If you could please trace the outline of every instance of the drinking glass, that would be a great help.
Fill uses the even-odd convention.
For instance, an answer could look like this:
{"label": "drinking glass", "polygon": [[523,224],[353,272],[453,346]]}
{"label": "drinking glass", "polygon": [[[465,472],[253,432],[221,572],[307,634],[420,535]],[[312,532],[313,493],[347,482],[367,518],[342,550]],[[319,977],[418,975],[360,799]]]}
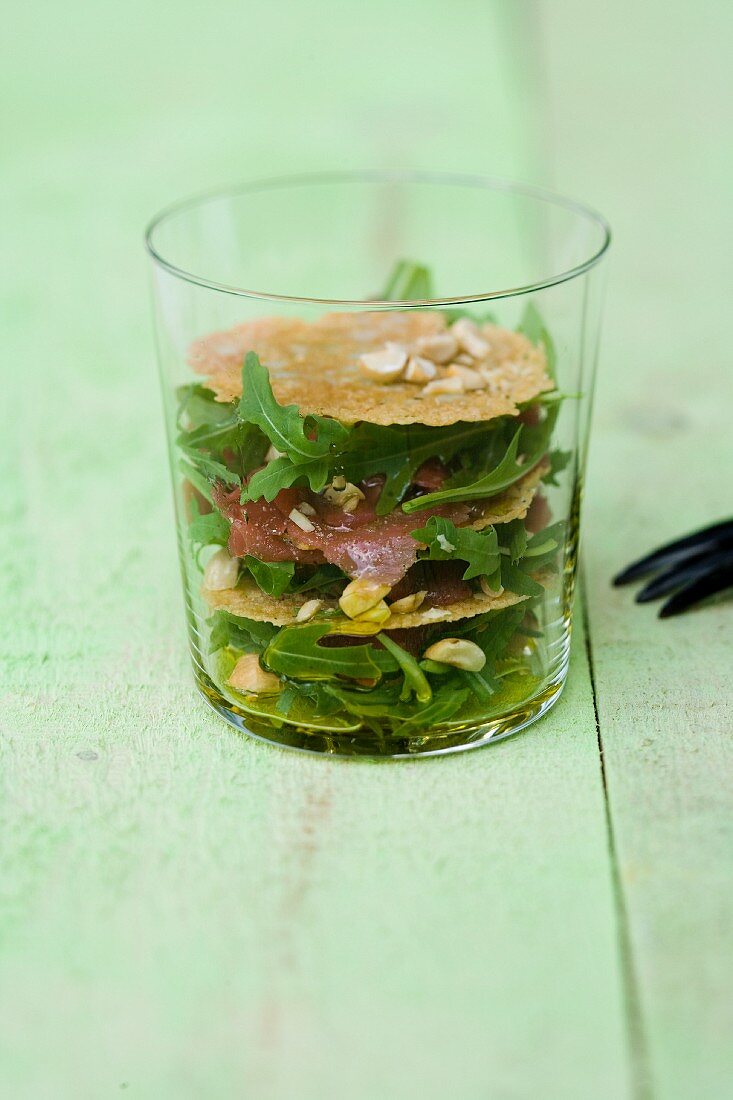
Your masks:
{"label": "drinking glass", "polygon": [[[377,172],[310,175],[260,181],[179,203],[155,217],[145,238],[152,263],[155,320],[190,649],[196,683],[205,700],[235,728],[277,745],[332,754],[407,757],[456,751],[499,740],[533,723],[558,700],[567,675],[581,503],[609,231],[601,215],[575,201],[533,187],[482,178],[442,174]],[[317,404],[326,368],[308,334],[321,329],[389,332],[391,325],[459,333],[461,321],[493,345],[520,340],[521,355],[540,355],[549,379],[546,390],[494,420],[474,416],[487,391],[468,389],[437,432],[471,428],[472,453],[435,450],[444,485],[465,484],[480,475],[496,486],[515,428],[519,439],[513,461],[534,470],[524,497],[488,492],[498,511],[480,544],[499,564],[493,577],[460,575],[473,550],[459,563],[438,561],[462,553],[421,510],[414,511],[415,530],[431,530],[432,543],[414,542],[437,560],[418,567],[471,588],[470,600],[491,600],[479,614],[445,620],[445,598],[430,597],[406,619],[393,612],[387,622],[343,614],[339,593],[354,576],[313,552],[293,551],[310,563],[283,564],[232,550],[230,521],[235,512],[245,533],[257,509],[245,503],[251,473],[283,453],[260,429],[244,458],[240,395],[211,382],[211,356],[237,380],[250,333],[307,333],[289,369]],[[394,386],[375,384],[378,430],[361,423],[350,374],[330,407],[306,410],[301,437],[312,442],[335,420],[338,440],[363,438],[380,486],[395,475],[384,456],[393,436],[416,454],[425,441],[419,412],[402,428],[389,428]],[[461,342],[454,365],[422,369],[469,380],[477,365]],[[324,491],[300,478],[289,490],[320,504]],[[427,490],[414,485],[394,505],[399,518]],[[546,434],[536,454],[528,440],[539,425]],[[432,405],[451,410],[455,395],[446,391]],[[263,367],[278,370],[277,354],[260,353]],[[356,653],[375,673],[357,677]],[[470,667],[477,646],[485,655],[482,669]],[[328,667],[328,658],[347,653],[347,665]],[[464,667],[445,656],[458,643]],[[315,599],[320,605],[310,617],[298,611]],[[342,492],[332,469],[328,472],[330,491]],[[302,668],[291,652],[305,646]],[[290,591],[279,591],[290,569]],[[414,359],[416,347],[397,348]],[[523,372],[507,361],[501,371]],[[249,374],[238,386],[249,394]],[[391,592],[376,607],[395,602]]]}

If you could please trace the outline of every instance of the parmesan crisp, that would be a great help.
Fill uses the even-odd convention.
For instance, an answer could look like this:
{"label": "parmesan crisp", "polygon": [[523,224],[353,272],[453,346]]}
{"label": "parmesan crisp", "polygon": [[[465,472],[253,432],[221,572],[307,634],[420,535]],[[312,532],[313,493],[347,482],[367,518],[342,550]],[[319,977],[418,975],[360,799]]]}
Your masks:
{"label": "parmesan crisp", "polygon": [[344,423],[448,425],[458,422],[487,422],[502,416],[518,414],[518,406],[553,388],[543,349],[532,344],[525,336],[494,325],[483,325],[482,331],[491,348],[488,356],[479,366],[487,381],[487,388],[460,393],[423,393],[423,387],[403,381],[385,383],[366,377],[358,364],[361,355],[382,350],[387,342],[404,345],[408,351],[419,338],[444,333],[447,327],[444,313],[417,310],[327,314],[312,323],[296,318],[273,317],[250,321],[194,341],[189,351],[189,363],[222,403],[239,399],[242,391],[242,366],[246,353],[253,350],[268,370],[275,398],[282,405],[296,405],[302,415],[314,414],[334,418]]}
{"label": "parmesan crisp", "polygon": [[[295,623],[298,610],[313,597],[313,593],[289,594],[273,597],[262,591],[253,580],[244,577],[235,589],[215,590],[202,589],[202,596],[213,609],[226,611],[233,615],[271,623],[280,626]],[[472,595],[444,607],[434,608],[420,608],[416,611],[404,615],[394,614],[379,628],[387,630],[418,627],[426,624],[453,621],[470,617],[489,611],[502,609],[524,601],[527,597],[505,591],[498,595],[488,595],[478,591]],[[338,610],[338,600],[334,598],[320,597],[323,602],[322,610]],[[350,621],[342,616],[339,620],[342,626]],[[354,634],[358,634],[358,620],[355,624]]]}

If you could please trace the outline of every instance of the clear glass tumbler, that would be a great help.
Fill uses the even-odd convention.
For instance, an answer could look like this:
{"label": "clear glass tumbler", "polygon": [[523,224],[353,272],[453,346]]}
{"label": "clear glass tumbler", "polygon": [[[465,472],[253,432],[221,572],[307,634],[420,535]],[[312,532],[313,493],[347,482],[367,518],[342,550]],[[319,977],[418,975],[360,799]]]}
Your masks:
{"label": "clear glass tumbler", "polygon": [[197,685],[207,702],[236,728],[279,745],[335,754],[400,757],[461,750],[513,734],[546,712],[558,698],[567,675],[581,495],[601,310],[603,258],[611,240],[603,218],[576,202],[530,187],[471,177],[387,172],[336,174],[269,180],[183,202],[158,215],[146,232],[154,279],[155,316],[191,652]]}

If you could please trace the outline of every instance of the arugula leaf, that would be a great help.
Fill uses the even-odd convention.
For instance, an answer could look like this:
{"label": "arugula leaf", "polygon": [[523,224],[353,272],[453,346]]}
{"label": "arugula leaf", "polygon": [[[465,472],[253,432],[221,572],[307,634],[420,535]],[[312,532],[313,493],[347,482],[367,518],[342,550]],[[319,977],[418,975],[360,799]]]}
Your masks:
{"label": "arugula leaf", "polygon": [[450,521],[440,517],[432,516],[428,521],[426,527],[412,532],[411,536],[419,542],[426,544],[426,556],[431,560],[451,560],[460,559],[468,563],[462,578],[466,580],[481,576],[487,576],[495,572],[499,565],[499,553],[497,535],[494,527],[490,526],[481,532],[468,528],[458,528]]}
{"label": "arugula leaf", "polygon": [[281,488],[291,485],[299,478],[306,479],[313,491],[319,491],[326,484],[334,457],[344,446],[349,435],[348,430],[335,419],[317,416],[302,417],[296,405],[281,406],[274,397],[268,372],[253,351],[246,355],[242,373],[242,396],[237,409],[240,419],[261,429],[275,448],[287,455],[290,465],[281,458],[276,459],[252,478],[247,488],[248,499],[257,499],[262,496],[271,501]]}
{"label": "arugula leaf", "polygon": [[[384,301],[401,301],[432,298],[434,294],[434,286],[431,271],[426,265],[407,260],[399,260],[393,267],[384,288],[377,298]],[[478,323],[489,322],[496,323],[496,315],[490,311],[484,311],[478,314],[472,309],[465,307],[454,307],[444,310],[444,315],[449,323],[465,317]]]}
{"label": "arugula leaf", "polygon": [[379,651],[368,645],[325,647],[318,644],[321,639],[331,632],[331,624],[327,622],[317,622],[301,625],[283,627],[264,653],[264,662],[273,671],[297,680],[330,680],[343,676],[354,679],[380,679],[383,671],[397,671],[397,662],[385,651]]}
{"label": "arugula leaf", "polygon": [[451,674],[451,667],[432,660],[428,658],[424,658],[418,662],[420,668],[426,673],[430,675],[444,676]]}
{"label": "arugula leaf", "polygon": [[486,582],[488,587],[494,592],[500,592],[502,587],[501,574],[501,559],[500,559],[495,570],[490,574],[486,576]]}
{"label": "arugula leaf", "polygon": [[534,572],[554,563],[557,557],[558,552],[564,543],[566,526],[564,521],[560,521],[535,534],[528,542],[524,558]]}
{"label": "arugula leaf", "polygon": [[277,634],[280,629],[272,624],[249,619],[241,616],[236,616],[224,611],[217,611],[207,621],[210,631],[210,641],[209,652],[214,653],[221,649],[231,647],[245,653],[261,653]]}
{"label": "arugula leaf", "polygon": [[[245,713],[274,724],[280,729],[284,721],[313,730],[327,732],[358,732],[363,726],[358,719],[348,716],[338,702],[334,700],[321,684],[283,682],[281,691],[277,694],[263,696],[247,695],[238,696],[237,705]],[[219,660],[218,678],[225,681],[233,666],[225,660]]]}
{"label": "arugula leaf", "polygon": [[[326,685],[326,691],[334,697],[349,713],[358,717],[385,718],[398,721],[404,708],[400,702],[400,694],[401,690],[399,682],[390,683],[381,683],[373,688],[361,691],[331,684]],[[410,707],[410,714],[414,710]]]}
{"label": "arugula leaf", "polygon": [[[305,480],[316,493],[324,486],[332,472],[339,471],[355,484],[375,473],[385,474],[386,481],[375,512],[382,516],[388,514],[404,494],[420,466],[428,459],[435,458],[447,463],[460,451],[466,451],[486,436],[485,426],[480,423],[460,423],[438,428],[421,425],[395,425],[386,427],[363,421],[350,431],[337,421],[322,417],[301,418],[295,405],[284,407],[276,403],[265,367],[250,352],[242,375],[243,395],[240,404],[240,416],[255,420],[278,450],[287,452],[254,473],[242,494],[243,499],[273,499],[281,490]],[[308,439],[303,432],[310,421],[315,421],[318,434],[315,440]],[[295,439],[288,451],[287,438]]]}
{"label": "arugula leaf", "polygon": [[413,261],[403,259],[396,262],[378,299],[384,301],[403,301],[428,299],[433,296],[432,277],[428,267]]}
{"label": "arugula leaf", "polygon": [[377,638],[388,652],[392,655],[402,671],[404,676],[404,688],[400,695],[400,700],[406,701],[414,691],[418,703],[428,703],[432,697],[432,690],[426,677],[415,659],[401,647],[385,634],[378,634]]}
{"label": "arugula leaf", "polygon": [[335,583],[342,583],[348,580],[342,570],[335,566],[326,564],[313,569],[306,567],[298,568],[294,562],[264,562],[251,555],[246,555],[243,559],[243,564],[262,591],[276,598],[286,593],[298,593],[331,588]]}
{"label": "arugula leaf", "polygon": [[[401,301],[432,298],[435,294],[431,270],[425,265],[407,260],[399,260],[394,266],[382,291],[377,297],[384,301]],[[461,318],[468,318],[479,324],[486,322],[496,323],[496,315],[490,311],[484,311],[478,314],[472,309],[465,307],[453,307],[443,311],[446,320],[451,323]]]}
{"label": "arugula leaf", "polygon": [[542,481],[546,484],[556,486],[560,485],[556,476],[563,471],[569,464],[573,456],[571,451],[562,451],[557,449],[549,452],[550,470],[542,476]]}
{"label": "arugula leaf", "polygon": [[293,707],[297,703],[300,693],[295,684],[286,683],[282,688],[278,695],[275,707],[277,713],[287,717]]}
{"label": "arugula leaf", "polygon": [[531,300],[525,308],[517,330],[524,335],[534,344],[538,346],[542,344],[544,348],[547,364],[547,374],[556,383],[556,363],[557,359],[554,344],[539,312]]}
{"label": "arugula leaf", "polygon": [[263,433],[253,425],[242,423],[228,406],[223,406],[228,412],[226,419],[218,420],[213,424],[203,424],[193,430],[181,433],[178,440],[179,445],[220,454],[227,449],[239,455],[245,453],[245,470],[248,464],[258,462],[268,445],[267,440]]}
{"label": "arugula leaf", "polygon": [[319,565],[313,572],[303,570],[301,576],[298,576],[298,570],[292,581],[289,590],[291,592],[302,592],[327,589],[338,583],[342,584],[348,582],[349,578],[339,567],[329,564]]}
{"label": "arugula leaf", "polygon": [[401,498],[421,465],[430,458],[438,458],[444,463],[449,461],[460,451],[467,450],[486,437],[486,426],[479,423],[460,422],[444,427],[428,427],[421,425],[404,425],[382,426],[361,422],[351,432],[340,465],[347,479],[356,483],[375,473],[385,474],[386,482],[379,499],[376,510],[379,515],[390,513]]}
{"label": "arugula leaf", "polygon": [[273,597],[278,597],[288,590],[295,572],[295,562],[263,562],[250,555],[245,555],[244,564],[261,590]]}
{"label": "arugula leaf", "polygon": [[507,558],[503,558],[501,565],[501,582],[504,588],[518,595],[531,597],[544,595],[544,589],[542,585]]}
{"label": "arugula leaf", "polygon": [[219,424],[229,421],[232,416],[232,407],[228,404],[216,401],[214,392],[202,384],[197,383],[178,387],[177,394],[179,404],[176,424],[179,431],[192,432],[204,426],[212,428]]}
{"label": "arugula leaf", "polygon": [[490,701],[492,697],[498,689],[499,685],[497,681],[490,674],[485,666],[480,672],[463,671],[462,676],[468,683],[475,696],[481,701]]}
{"label": "arugula leaf", "polygon": [[[546,452],[548,443],[558,415],[558,406],[553,406],[546,413],[544,419],[535,425],[524,424],[517,428],[500,462],[488,472],[481,474],[480,467],[468,466],[449,479],[442,490],[421,496],[402,504],[403,511],[411,513],[446,502],[455,503],[485,498],[500,492],[511,485],[536,465]],[[517,461],[520,453],[524,461]]]}
{"label": "arugula leaf", "polygon": [[384,683],[364,692],[328,684],[326,690],[335,696],[346,711],[354,716],[366,719],[385,719],[394,734],[408,736],[420,730],[425,730],[435,723],[447,720],[459,710],[469,696],[469,690],[460,686],[461,680],[456,675],[450,675],[447,681],[441,682],[429,701],[424,705],[416,708],[415,704],[402,700],[399,683]]}
{"label": "arugula leaf", "polygon": [[487,659],[487,667],[491,667],[501,655],[519,627],[526,613],[526,604],[520,604],[506,608],[488,612],[473,619],[467,620],[463,626],[454,626],[453,633],[466,637],[478,644],[484,652]]}
{"label": "arugula leaf", "polygon": [[518,631],[526,614],[527,602],[511,607],[487,613],[472,620],[468,620],[463,628],[457,628],[454,632],[459,636],[464,636],[475,642],[483,650],[486,657],[486,666],[478,673],[461,672],[462,678],[470,684],[472,692],[479,702],[487,703],[500,688],[500,679],[505,674],[502,663],[507,646]]}
{"label": "arugula leaf", "polygon": [[180,460],[178,465],[183,478],[187,481],[213,506],[213,501],[211,489],[211,482],[187,462]]}
{"label": "arugula leaf", "polygon": [[527,547],[528,537],[528,532],[522,520],[513,520],[501,526],[501,536],[502,548],[508,552],[511,561],[516,565],[523,556]]}
{"label": "arugula leaf", "polygon": [[242,493],[241,498],[242,503],[248,500],[257,500],[263,497],[268,501],[272,501],[282,489],[288,488],[306,476],[302,463],[293,463],[286,455],[272,460],[252,475]]}
{"label": "arugula leaf", "polygon": [[178,424],[181,430],[176,442],[181,450],[209,480],[224,479],[228,485],[239,483],[232,477],[223,477],[219,468],[211,463],[218,462],[232,474],[242,476],[261,463],[268,446],[267,438],[255,425],[242,423],[232,405],[216,402],[214,393],[203,386],[194,385],[181,388]]}
{"label": "arugula leaf", "polygon": [[226,546],[228,541],[230,529],[229,523],[217,510],[206,514],[199,514],[197,500],[192,500],[192,507],[196,507],[197,513],[191,521],[188,528],[189,536],[193,544],[202,547],[214,544]]}
{"label": "arugula leaf", "polygon": [[290,717],[293,711],[305,700],[310,700],[317,714],[327,716],[336,713],[340,708],[340,702],[327,689],[323,683],[299,683],[287,682],[280,693],[276,710],[286,717]]}
{"label": "arugula leaf", "polygon": [[446,721],[455,715],[467,700],[470,693],[468,688],[455,688],[456,679],[451,677],[449,681],[440,685],[431,702],[424,707],[416,711],[398,727],[397,732],[401,735],[408,735],[419,730],[426,730],[438,723]]}
{"label": "arugula leaf", "polygon": [[473,481],[468,480],[470,476],[470,470],[454,476],[445,484],[451,486],[437,492],[428,494],[409,501],[402,505],[404,511],[410,513],[448,501],[457,502],[483,498],[499,492],[509,486],[530,468],[517,462],[520,437],[523,429],[520,427],[515,433],[498,465],[489,473]]}
{"label": "arugula leaf", "polygon": [[241,477],[217,459],[205,452],[183,443],[179,440],[178,446],[183,455],[192,466],[209,482],[220,481],[227,485],[241,485]]}
{"label": "arugula leaf", "polygon": [[475,309],[464,307],[451,307],[442,312],[448,322],[452,323],[459,319],[466,318],[479,325],[487,322],[495,324],[497,320],[496,315],[493,311],[483,311],[477,314]]}
{"label": "arugula leaf", "polygon": [[[519,519],[499,526],[498,532],[501,543],[501,561],[499,573],[499,583],[509,590],[519,595],[536,598],[544,593],[544,587],[531,575],[553,564],[564,538],[564,523],[560,522],[544,529],[528,539],[526,529]],[[526,603],[521,610],[522,617],[527,609]]]}

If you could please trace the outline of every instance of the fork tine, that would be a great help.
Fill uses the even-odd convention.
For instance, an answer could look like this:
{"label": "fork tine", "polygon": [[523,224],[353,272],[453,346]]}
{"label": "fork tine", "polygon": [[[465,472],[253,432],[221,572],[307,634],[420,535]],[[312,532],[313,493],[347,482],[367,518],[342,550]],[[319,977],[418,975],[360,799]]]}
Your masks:
{"label": "fork tine", "polygon": [[708,550],[722,549],[728,545],[733,545],[733,520],[727,520],[697,531],[687,536],[664,545],[632,563],[616,575],[612,581],[615,586],[626,584],[651,572],[669,565],[677,565]]}
{"label": "fork tine", "polygon": [[728,564],[710,570],[690,583],[684,586],[672,596],[662,607],[659,613],[660,618],[667,618],[681,613],[705,599],[733,586],[733,564]]}
{"label": "fork tine", "polygon": [[707,554],[703,553],[696,556],[694,560],[686,559],[657,575],[635,594],[634,600],[638,603],[646,603],[663,596],[686,583],[695,579],[707,571],[709,559]]}
{"label": "fork tine", "polygon": [[635,599],[636,603],[646,603],[663,596],[707,573],[712,569],[727,565],[733,565],[733,547],[713,554],[706,552],[699,553],[694,559],[687,559],[672,566],[652,579],[636,594]]}

